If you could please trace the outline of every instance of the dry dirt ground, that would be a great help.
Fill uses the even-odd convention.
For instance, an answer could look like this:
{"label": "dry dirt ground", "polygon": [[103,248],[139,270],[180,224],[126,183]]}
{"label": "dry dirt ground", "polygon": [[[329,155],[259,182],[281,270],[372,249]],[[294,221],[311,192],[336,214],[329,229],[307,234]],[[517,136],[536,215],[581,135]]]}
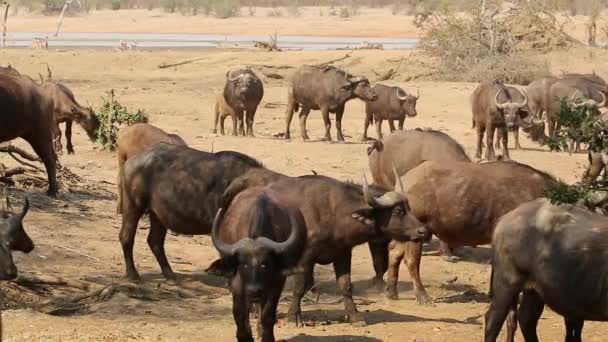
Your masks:
{"label": "dry dirt ground", "polygon": [[[317,111],[310,115],[308,125],[312,142],[302,143],[296,121],[292,122],[293,141],[287,142],[272,135],[284,131],[285,82],[265,78],[265,97],[257,115],[254,127],[256,138],[211,135],[214,92],[221,88],[226,69],[243,64],[257,65],[256,71],[269,71],[259,64],[296,66],[305,63],[315,63],[342,56],[344,52],[290,52],[276,53],[218,50],[139,51],[125,52],[82,49],[43,51],[10,49],[0,52],[1,63],[10,62],[21,71],[33,75],[44,71],[46,61],[51,65],[55,78],[72,88],[81,102],[98,106],[100,97],[112,88],[121,102],[132,108],[143,108],[150,114],[152,123],[182,136],[192,147],[204,150],[236,150],[260,159],[267,167],[291,175],[309,174],[311,170],[339,179],[360,181],[360,171],[367,168],[366,144],[359,142],[362,131],[364,107],[359,100],[348,103],[343,125],[347,143],[332,144],[319,141],[323,134],[322,119]],[[174,341],[234,341],[235,328],[231,314],[231,298],[223,280],[202,272],[217,256],[208,236],[192,237],[167,235],[166,249],[170,262],[183,279],[179,285],[169,284],[162,279],[158,265],[146,243],[146,222],[141,222],[136,241],[135,258],[138,268],[144,275],[147,294],[117,293],[110,299],[70,316],[53,316],[26,309],[3,311],[5,341],[118,341],[141,340]],[[321,289],[320,305],[306,301],[303,307],[306,327],[296,328],[284,322],[287,300],[279,308],[281,320],[276,328],[277,338],[293,341],[478,341],[482,339],[484,314],[488,306],[486,294],[489,276],[488,247],[462,250],[463,261],[456,263],[443,262],[431,247],[422,259],[422,279],[435,302],[434,307],[416,305],[406,268],[401,267],[400,300],[388,301],[380,294],[368,288],[368,280],[372,275],[371,261],[366,245],[355,249],[353,264],[353,281],[359,309],[367,313],[368,327],[354,327],[342,321],[343,305],[337,302],[332,267],[317,266],[315,275]],[[49,200],[39,188],[30,191],[12,190],[10,195],[20,199],[27,193],[34,205],[25,221],[27,231],[36,243],[36,249],[29,255],[15,254],[20,272],[87,280],[103,284],[123,282],[124,266],[118,235],[120,217],[115,214],[115,194],[116,162],[114,153],[100,150],[78,126],[75,130],[75,155],[60,156],[61,163],[83,178],[83,184],[72,192],[62,191],[57,200]],[[475,148],[468,98],[476,84],[436,82],[401,82],[404,76],[400,75],[395,83],[409,90],[420,89],[419,115],[406,121],[407,128],[431,127],[445,131],[462,143],[471,156]],[[584,154],[553,153],[522,138],[523,151],[512,151],[512,158],[549,172],[569,183],[577,180],[587,159]],[[403,56],[407,57],[405,69],[413,67],[416,55],[401,51],[357,51],[343,65],[351,71],[375,77],[372,70],[386,70]],[[557,53],[548,56],[556,73],[562,70],[587,72],[593,69],[608,77],[607,53],[601,50]],[[538,330],[543,341],[563,341],[563,322],[556,314],[545,312]],[[587,323],[584,333],[585,341],[605,341],[602,323]],[[176,68],[158,69],[157,65],[202,56],[206,59]],[[288,76],[291,69],[278,71]],[[4,156],[1,162],[10,163]]]}

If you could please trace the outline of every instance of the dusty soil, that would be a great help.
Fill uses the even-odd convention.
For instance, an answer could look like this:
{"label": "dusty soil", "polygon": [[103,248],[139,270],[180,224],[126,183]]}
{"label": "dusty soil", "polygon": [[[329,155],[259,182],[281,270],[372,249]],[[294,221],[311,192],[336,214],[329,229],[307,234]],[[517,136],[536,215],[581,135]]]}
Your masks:
{"label": "dusty soil", "polygon": [[[152,123],[182,136],[193,147],[204,150],[237,150],[258,158],[270,168],[291,175],[309,174],[311,170],[339,179],[360,181],[360,171],[367,168],[366,144],[360,143],[363,121],[363,104],[356,100],[348,103],[343,125],[348,142],[343,144],[319,142],[323,132],[321,115],[315,112],[310,115],[308,126],[312,142],[301,142],[297,123],[292,123],[293,141],[287,142],[272,135],[284,131],[285,82],[264,78],[266,94],[255,121],[255,139],[211,135],[214,92],[220,89],[226,69],[241,64],[296,65],[327,60],[341,56],[344,52],[297,52],[271,53],[248,51],[203,50],[114,52],[110,50],[77,49],[52,51],[8,50],[0,52],[0,59],[31,75],[44,71],[44,62],[51,64],[55,78],[71,87],[80,101],[97,105],[100,97],[113,87],[121,102],[133,108],[143,108],[150,114]],[[117,341],[140,340],[178,341],[233,341],[235,329],[231,314],[231,298],[223,280],[202,272],[217,256],[208,236],[192,237],[168,235],[166,247],[170,263],[184,280],[177,287],[162,280],[158,265],[146,243],[146,220],[140,224],[135,247],[135,260],[151,295],[129,296],[119,292],[109,300],[90,306],[89,310],[69,316],[50,316],[27,308],[3,311],[4,336],[7,341]],[[280,307],[281,321],[275,330],[278,338],[294,341],[478,341],[482,339],[484,314],[488,306],[486,294],[489,276],[488,247],[462,250],[463,261],[454,264],[442,261],[432,246],[422,259],[422,279],[435,302],[434,307],[416,305],[406,268],[401,267],[400,300],[388,301],[382,295],[368,288],[368,280],[372,275],[371,261],[366,245],[355,249],[353,264],[353,281],[359,309],[367,313],[368,327],[354,327],[342,320],[343,305],[337,302],[332,267],[316,267],[316,276],[322,292],[320,305],[306,301],[303,307],[307,327],[295,328],[283,321],[287,300]],[[20,272],[87,280],[100,283],[123,282],[124,266],[118,236],[120,217],[115,214],[115,192],[116,162],[114,153],[100,150],[78,126],[75,130],[75,155],[61,155],[61,163],[83,178],[82,186],[70,192],[63,190],[57,200],[49,200],[40,189],[10,191],[15,198],[30,196],[33,206],[25,221],[26,228],[36,243],[36,249],[29,255],[16,255]],[[420,89],[419,116],[407,120],[406,127],[431,127],[445,131],[462,143],[471,155],[474,150],[474,133],[471,128],[469,96],[476,84],[433,82],[402,83],[403,74],[394,82],[409,90]],[[522,138],[523,150],[511,152],[514,159],[549,172],[570,183],[579,178],[586,160],[585,154],[553,153]],[[374,77],[372,70],[386,70],[403,56],[407,57],[406,70],[414,69],[420,58],[410,52],[388,51],[358,51],[343,64],[351,71]],[[600,50],[549,54],[554,71],[566,70],[588,72],[594,69],[602,75],[608,75],[607,53]],[[539,330],[542,341],[563,341],[563,322],[556,314],[545,312]],[[604,331],[599,323],[587,323],[584,331],[585,341],[605,341]],[[201,56],[207,59],[176,68],[158,69],[156,65]],[[288,76],[291,70],[278,71]],[[3,155],[1,162],[10,163]]]}

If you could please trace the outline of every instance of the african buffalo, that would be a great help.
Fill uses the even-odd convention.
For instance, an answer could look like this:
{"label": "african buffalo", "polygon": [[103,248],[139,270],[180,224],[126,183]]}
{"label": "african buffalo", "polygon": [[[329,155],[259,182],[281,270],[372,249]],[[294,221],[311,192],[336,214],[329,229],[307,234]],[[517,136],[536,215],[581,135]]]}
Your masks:
{"label": "african buffalo", "polygon": [[[552,176],[526,165],[513,162],[493,162],[480,164],[454,161],[447,163],[440,161],[426,161],[401,177],[411,207],[411,211],[430,231],[451,248],[463,246],[475,246],[489,243],[496,223],[501,216],[524,202],[544,196],[547,190],[559,184]],[[388,293],[396,296],[396,284],[398,279],[399,265],[404,254],[389,255]],[[422,248],[420,243],[409,248],[405,257],[410,260],[417,260],[417,264],[411,267],[418,270]]]}
{"label": "african buffalo", "polygon": [[362,76],[353,76],[347,72],[328,65],[320,66],[305,66],[299,68],[293,76],[288,92],[286,119],[285,139],[291,139],[290,132],[290,125],[294,113],[301,105],[300,118],[300,129],[303,140],[309,140],[306,130],[306,120],[311,110],[321,110],[325,126],[325,141],[331,141],[330,130],[331,125],[329,113],[336,113],[336,119],[337,141],[344,141],[341,124],[346,102],[355,98],[372,101],[377,98],[375,91],[371,88],[368,79]]}
{"label": "african buffalo", "polygon": [[238,136],[237,126],[238,120],[235,113],[226,103],[223,93],[221,94],[217,94],[214,109],[214,127],[211,133],[217,134],[217,128],[219,123],[220,130],[220,134],[225,135],[224,124],[226,117],[231,116],[233,126],[232,133],[234,136]]}
{"label": "african buffalo", "polygon": [[0,74],[7,75],[19,76],[20,74],[18,71],[9,64],[8,65],[7,67],[0,66]]}
{"label": "african buffalo", "polygon": [[[454,162],[470,162],[470,159],[461,145],[445,133],[430,129],[416,129],[392,133],[383,141],[375,141],[368,150],[370,170],[375,184],[391,189],[395,189],[396,178],[406,174],[424,161],[430,160],[447,163]],[[370,242],[369,246],[376,275],[371,282],[373,286],[380,287],[383,283],[383,277],[388,268],[388,259],[397,259],[396,255],[409,255],[408,251],[413,245],[422,242],[401,242],[385,239]],[[421,282],[418,268],[414,268],[420,261],[405,257],[404,261],[413,280],[416,297],[419,303],[429,303],[430,300]],[[447,245],[441,242],[440,252],[444,255],[450,255]],[[396,288],[392,286],[387,294],[391,298],[397,298]],[[389,258],[389,254],[394,257]]]}
{"label": "african buffalo", "polygon": [[0,142],[9,141],[20,137],[27,141],[45,165],[49,184],[47,195],[56,196],[58,189],[56,177],[56,163],[57,157],[53,147],[53,128],[55,124],[55,120],[53,99],[45,95],[41,88],[29,77],[23,76],[0,75],[0,121]]}
{"label": "african buffalo", "polygon": [[[515,318],[519,320],[524,341],[538,341],[536,327],[545,305],[564,317],[566,328],[566,341],[580,341],[584,320],[608,321],[608,313],[606,309],[607,294],[605,290],[608,286],[606,270],[605,246],[608,242],[608,220],[605,216],[592,213],[584,207],[576,205],[552,205],[548,199],[537,199],[522,205],[503,216],[498,223],[493,235],[493,261],[491,281],[491,304],[485,316],[485,342],[495,342],[505,319],[509,314],[509,328],[507,340],[512,342],[516,327]],[[518,296],[521,292],[521,303],[517,309]]]}
{"label": "african buffalo", "polygon": [[582,177],[582,181],[587,184],[592,184],[604,169],[604,174],[608,174],[607,172],[608,168],[608,153],[602,152],[588,151],[588,158],[589,164]]}
{"label": "african buffalo", "polygon": [[552,84],[558,80],[558,78],[553,76],[548,76],[537,79],[533,81],[524,88],[524,91],[528,99],[528,113],[534,118],[542,118],[544,111],[546,107],[547,94]]}
{"label": "african buffalo", "polygon": [[409,94],[400,87],[394,86],[393,87],[381,84],[377,84],[371,89],[377,94],[377,99],[373,101],[366,101],[366,115],[364,123],[364,129],[362,141],[368,141],[367,132],[370,122],[373,123],[375,120],[377,135],[378,139],[382,139],[381,125],[383,120],[387,120],[390,128],[390,132],[395,131],[394,120],[399,120],[399,130],[403,130],[403,127],[406,116],[415,117],[417,114],[416,107],[416,103],[419,97]]}
{"label": "african buffalo", "polygon": [[525,93],[516,88],[507,86],[499,81],[483,81],[475,90],[471,96],[471,100],[473,117],[472,122],[477,131],[477,146],[476,157],[481,158],[482,152],[483,134],[487,133],[486,150],[485,159],[492,161],[496,159],[494,148],[494,134],[496,129],[498,129],[502,140],[503,156],[503,160],[510,160],[508,149],[508,129],[514,129],[515,144],[516,148],[520,148],[518,138],[518,130],[520,119],[526,116],[523,112],[527,106],[528,100]]}
{"label": "african buffalo", "polygon": [[350,279],[352,248],[373,239],[388,238],[403,241],[423,239],[428,236],[428,231],[410,214],[408,201],[404,195],[375,186],[368,186],[366,180],[362,186],[343,182],[323,176],[306,176],[297,177],[285,177],[270,184],[269,188],[294,203],[303,215],[308,236],[306,249],[297,266],[298,271],[294,276],[293,301],[287,317],[297,324],[301,323],[301,310],[300,303],[304,293],[312,287],[314,264],[333,264],[339,290],[343,296],[347,319],[351,322],[364,322],[364,317],[357,310],[352,297],[352,287]]}
{"label": "african buffalo", "polygon": [[293,199],[263,187],[253,187],[239,193],[232,201],[227,210],[220,209],[214,221],[212,231],[212,242],[231,270],[230,283],[233,300],[233,313],[237,328],[237,341],[253,341],[249,319],[249,313],[254,303],[260,304],[261,312],[259,323],[263,342],[275,342],[273,329],[276,322],[277,307],[286,278],[299,261],[306,245],[306,229],[304,220]]}
{"label": "african buffalo", "polygon": [[122,227],[120,233],[120,239],[123,250],[128,278],[132,280],[140,279],[133,262],[133,247],[138,222],[144,213],[149,213],[150,225],[148,243],[160,266],[163,274],[168,279],[174,279],[175,275],[171,269],[164,251],[164,240],[168,229],[181,234],[196,235],[211,233],[212,221],[220,207],[223,193],[234,179],[254,169],[265,176],[287,177],[266,169],[257,161],[241,153],[230,151],[211,153],[203,152],[183,146],[164,143],[159,143],[128,159],[124,164],[121,184],[122,200]]}
{"label": "african buffalo", "polygon": [[43,82],[41,86],[46,96],[52,98],[54,105],[55,118],[54,133],[54,138],[55,150],[58,154],[62,153],[61,135],[62,133],[58,124],[65,122],[65,135],[67,143],[67,150],[68,154],[74,154],[74,149],[72,143],[72,125],[74,121],[82,127],[93,142],[96,137],[100,122],[92,108],[82,106],[77,102],[73,93],[67,86],[57,82],[47,80]]}
{"label": "african buffalo", "polygon": [[601,77],[594,72],[592,73],[563,73],[561,78],[564,79],[568,79],[572,78],[583,79],[591,82],[603,87],[606,87],[607,85],[606,81]]}
{"label": "african buffalo", "polygon": [[121,188],[123,165],[128,159],[140,153],[151,146],[164,142],[170,144],[187,146],[184,140],[179,136],[175,134],[170,134],[159,128],[150,124],[144,123],[138,123],[120,129],[117,140],[118,178],[117,176],[118,196],[117,213],[122,213],[122,193]]}
{"label": "african buffalo", "polygon": [[34,244],[23,228],[23,220],[29,209],[29,202],[26,197],[24,205],[20,213],[12,213],[9,201],[7,197],[6,202],[6,208],[0,208],[0,280],[10,280],[17,277],[17,270],[12,257],[11,251],[20,251],[26,253],[31,252],[34,248]]}
{"label": "african buffalo", "polygon": [[[230,70],[226,73],[226,79],[223,93],[225,105],[230,108],[233,114],[233,127],[236,128],[236,122],[238,119],[239,127],[239,133],[245,137],[244,123],[243,120],[245,114],[247,129],[247,136],[253,137],[253,123],[257,108],[263,97],[264,93],[263,83],[255,73],[249,68],[244,69]],[[217,122],[218,113],[216,110],[216,124]],[[236,135],[236,129],[234,129],[232,134]]]}

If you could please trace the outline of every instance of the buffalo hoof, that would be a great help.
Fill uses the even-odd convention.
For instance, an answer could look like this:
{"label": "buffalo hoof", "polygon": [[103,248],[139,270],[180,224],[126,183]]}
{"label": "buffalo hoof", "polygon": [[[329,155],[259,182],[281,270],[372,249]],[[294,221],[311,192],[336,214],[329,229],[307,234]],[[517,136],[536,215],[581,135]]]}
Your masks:
{"label": "buffalo hoof", "polygon": [[309,141],[310,139],[308,135],[306,134],[302,135],[303,142],[304,141]]}
{"label": "buffalo hoof", "polygon": [[322,141],[331,143],[332,142],[332,138],[330,137],[324,137],[322,140]]}
{"label": "buffalo hoof", "polygon": [[289,312],[288,313],[288,322],[296,324],[295,325],[295,327],[301,327],[302,325],[302,317],[301,312],[296,313],[292,313],[291,311]]}
{"label": "buffalo hoof", "polygon": [[392,300],[398,300],[399,298],[398,293],[396,289],[387,289],[386,291],[386,295],[387,299]]}
{"label": "buffalo hoof", "polygon": [[57,198],[58,190],[55,188],[49,188],[46,193],[48,197]]}
{"label": "buffalo hoof", "polygon": [[443,255],[442,258],[443,260],[448,262],[455,263],[461,260],[460,259],[458,256],[452,255]]}
{"label": "buffalo hoof", "polygon": [[357,312],[352,314],[348,315],[347,319],[350,324],[356,327],[362,327],[367,326],[367,324],[364,317],[364,314]]}
{"label": "buffalo hoof", "polygon": [[136,272],[134,273],[128,273],[127,276],[126,276],[129,281],[133,283],[139,283],[141,282],[141,278],[139,274]]}
{"label": "buffalo hoof", "polygon": [[418,305],[427,306],[435,306],[433,302],[430,298],[426,293],[418,293],[414,296],[416,296],[416,300]]}
{"label": "buffalo hoof", "polygon": [[69,149],[69,147],[67,151],[69,156],[70,155],[76,154],[75,153],[74,149]]}
{"label": "buffalo hoof", "polygon": [[368,137],[367,136],[363,136],[360,141],[363,142],[367,142],[368,141]]}
{"label": "buffalo hoof", "polygon": [[212,134],[217,134],[217,129],[213,129],[212,132]]}
{"label": "buffalo hoof", "polygon": [[385,285],[385,283],[383,279],[375,276],[369,280],[369,288],[376,289],[377,291],[381,291],[384,289]]}

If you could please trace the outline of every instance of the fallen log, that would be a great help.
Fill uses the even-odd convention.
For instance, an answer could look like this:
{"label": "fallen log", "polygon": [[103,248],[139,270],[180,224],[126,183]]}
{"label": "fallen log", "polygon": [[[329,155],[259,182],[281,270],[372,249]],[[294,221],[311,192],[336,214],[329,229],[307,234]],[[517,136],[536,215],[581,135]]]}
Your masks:
{"label": "fallen log", "polygon": [[44,275],[37,276],[24,274],[20,274],[16,279],[9,281],[23,286],[40,285],[65,286],[77,288],[83,290],[88,291],[91,285],[82,281],[67,279],[59,277],[50,276]]}
{"label": "fallen log", "polygon": [[209,58],[207,57],[198,57],[200,58],[196,58],[188,60],[181,61],[176,63],[172,63],[168,64],[164,62],[158,65],[159,70],[160,69],[163,69],[172,67],[179,66],[191,63],[202,60],[207,59]]}

